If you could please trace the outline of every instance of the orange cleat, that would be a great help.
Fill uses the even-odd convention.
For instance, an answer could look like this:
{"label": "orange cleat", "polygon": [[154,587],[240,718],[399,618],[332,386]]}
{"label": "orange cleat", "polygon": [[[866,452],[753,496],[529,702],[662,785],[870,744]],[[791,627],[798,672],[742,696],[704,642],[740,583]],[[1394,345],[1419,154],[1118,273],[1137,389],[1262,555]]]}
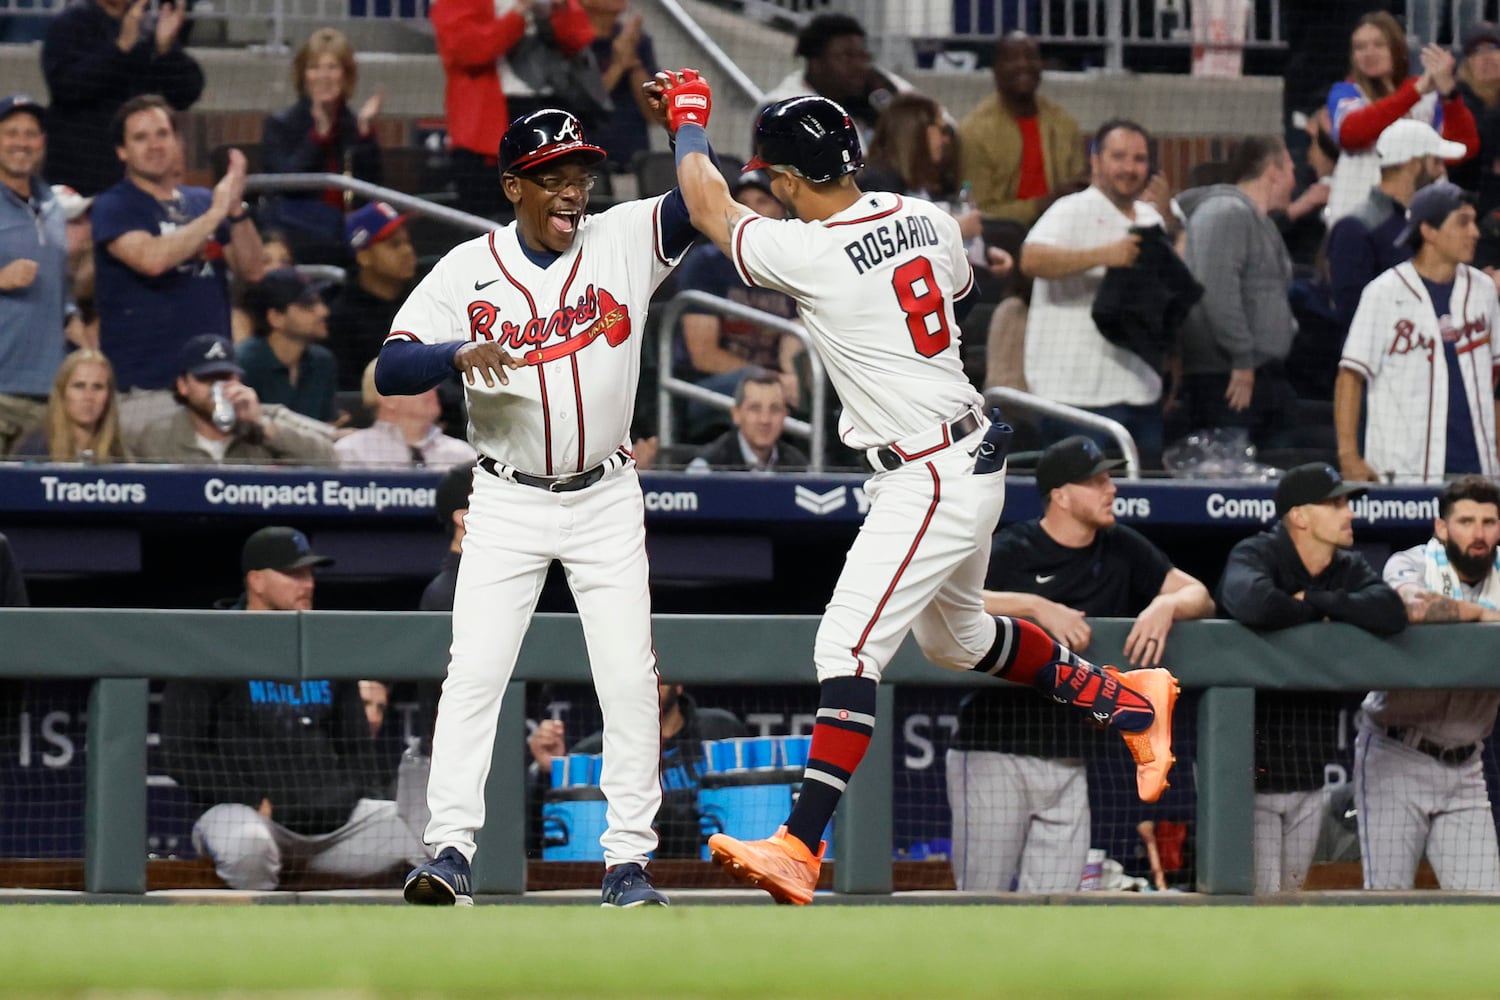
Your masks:
{"label": "orange cleat", "polygon": [[812,903],[827,843],[821,842],[815,857],[799,839],[787,835],[786,827],[782,825],[770,839],[746,842],[721,834],[712,835],[708,842],[712,859],[736,879],[767,891],[778,903],[800,905]]}
{"label": "orange cleat", "polygon": [[1169,786],[1167,775],[1176,759],[1172,752],[1172,715],[1181,689],[1174,676],[1163,667],[1122,672],[1114,667],[1104,667],[1106,671],[1150,702],[1154,712],[1153,722],[1144,730],[1132,732],[1122,730],[1121,734],[1137,766],[1138,795],[1141,800],[1148,803],[1157,801]]}

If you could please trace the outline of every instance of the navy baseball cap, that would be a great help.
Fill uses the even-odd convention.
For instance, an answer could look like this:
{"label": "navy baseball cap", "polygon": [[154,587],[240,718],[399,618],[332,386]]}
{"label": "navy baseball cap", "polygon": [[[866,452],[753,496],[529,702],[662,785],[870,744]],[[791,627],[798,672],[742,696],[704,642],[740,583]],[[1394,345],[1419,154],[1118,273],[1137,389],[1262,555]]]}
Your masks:
{"label": "navy baseball cap", "polygon": [[42,106],[28,94],[20,93],[0,99],[0,121],[4,121],[16,113],[28,113],[34,116],[40,126],[45,127],[46,121],[45,114]]}
{"label": "navy baseball cap", "polygon": [[1412,198],[1406,212],[1406,224],[1394,242],[1398,246],[1411,243],[1418,234],[1423,223],[1438,228],[1455,211],[1467,204],[1473,204],[1472,199],[1461,188],[1449,181],[1438,181],[1421,188]]}
{"label": "navy baseball cap", "polygon": [[1079,435],[1066,438],[1051,445],[1043,453],[1036,466],[1036,481],[1039,492],[1045,497],[1054,489],[1067,484],[1083,482],[1101,473],[1119,468],[1125,464],[1123,460],[1106,458],[1097,444],[1090,438]]}
{"label": "navy baseball cap", "polygon": [[587,141],[577,116],[560,109],[548,108],[535,111],[512,120],[502,138],[498,152],[499,173],[527,173],[550,161],[577,154],[591,166],[603,160],[608,156],[604,149]]}
{"label": "navy baseball cap", "polygon": [[1321,503],[1344,496],[1358,496],[1367,492],[1369,488],[1365,484],[1344,482],[1338,470],[1326,463],[1314,462],[1297,466],[1285,473],[1278,484],[1275,493],[1276,516],[1283,517],[1296,506]]}
{"label": "navy baseball cap", "polygon": [[345,223],[345,240],[350,249],[356,252],[380,242],[388,237],[409,218],[385,202],[372,202],[351,213]]}
{"label": "navy baseball cap", "polygon": [[243,370],[236,361],[235,351],[229,339],[215,334],[200,334],[189,339],[180,350],[178,370],[180,374],[200,377],[225,374],[243,375]]}
{"label": "navy baseball cap", "polygon": [[314,553],[307,538],[301,531],[289,527],[273,526],[259,529],[245,541],[242,551],[242,572],[269,569],[279,571],[285,571],[312,566],[328,566],[334,563],[334,559]]}

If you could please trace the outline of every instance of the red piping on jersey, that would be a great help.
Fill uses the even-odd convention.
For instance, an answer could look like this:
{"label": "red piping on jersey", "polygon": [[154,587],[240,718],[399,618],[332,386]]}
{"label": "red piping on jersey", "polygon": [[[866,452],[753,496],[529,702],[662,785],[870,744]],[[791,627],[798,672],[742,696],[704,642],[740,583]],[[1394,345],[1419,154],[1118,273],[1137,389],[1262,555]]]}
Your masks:
{"label": "red piping on jersey", "polygon": [[896,195],[896,203],[892,208],[876,214],[856,219],[846,220],[826,224],[826,228],[833,228],[839,226],[852,225],[875,221],[886,217],[900,211],[903,207],[903,201],[900,195]]}
{"label": "red piping on jersey", "polygon": [[734,235],[733,253],[732,258],[737,271],[746,285],[753,287],[759,287],[743,265],[741,245],[745,231],[752,222],[760,221],[761,216],[751,216],[742,222]]}
{"label": "red piping on jersey", "polygon": [[1398,278],[1419,300],[1424,297],[1424,293],[1416,288],[1409,282],[1401,271],[1397,269],[1396,273]]}
{"label": "red piping on jersey", "polygon": [[[553,464],[550,416],[545,368],[537,365],[540,395],[543,413],[543,422],[545,453],[545,474],[549,476],[556,475]],[[538,310],[529,290],[510,273],[495,248],[495,230],[487,238],[489,247],[499,269],[508,282],[525,297],[531,312],[532,319],[539,319]]]}
{"label": "red piping on jersey", "polygon": [[1423,481],[1427,481],[1430,472],[1431,458],[1431,440],[1434,417],[1436,372],[1435,355],[1435,350],[1429,350],[1429,383],[1427,413],[1424,442]]}
{"label": "red piping on jersey", "polygon": [[413,333],[409,331],[392,331],[387,337],[385,342],[397,340],[402,340],[416,343],[420,343],[420,339]]}
{"label": "red piping on jersey", "polygon": [[902,458],[904,462],[909,462],[943,450],[952,444],[949,427],[945,422],[942,426],[942,442],[916,453],[908,454],[895,444],[890,445],[891,450]]}
{"label": "red piping on jersey", "polygon": [[905,556],[876,607],[874,612],[851,651],[858,665],[854,676],[863,676],[863,665],[859,658],[864,645],[870,633],[895,590],[906,568],[910,565],[921,541],[929,527],[941,498],[941,488],[940,479],[935,468],[931,463],[925,464],[933,481],[933,497],[925,516]]}
{"label": "red piping on jersey", "polygon": [[963,289],[952,296],[952,301],[956,301],[965,297],[973,287],[975,279],[975,272],[971,263],[968,273],[968,279]]}
{"label": "red piping on jersey", "polygon": [[[1431,461],[1431,438],[1434,415],[1435,365],[1435,349],[1428,349],[1429,382],[1427,412],[1424,439],[1423,480],[1427,480],[1429,474]],[[1395,272],[1398,278],[1419,301],[1424,299],[1425,293],[1414,287],[1400,270],[1398,266]],[[1430,298],[1427,300],[1431,306]]]}
{"label": "red piping on jersey", "polygon": [[[585,434],[583,412],[583,401],[577,361],[577,352],[573,352],[569,357],[574,387],[576,422],[578,438],[578,458],[575,472],[582,472],[584,467]],[[559,296],[559,309],[564,308],[569,288],[577,275],[581,264],[582,252],[581,247]]]}
{"label": "red piping on jersey", "polygon": [[[1491,387],[1482,387],[1481,376],[1477,364],[1471,363],[1473,385],[1469,387],[1469,399],[1483,399],[1494,394]],[[1482,346],[1489,344],[1491,340],[1491,334],[1487,334],[1481,338],[1471,336],[1469,344],[1460,349],[1456,349],[1456,354],[1470,353]],[[1461,315],[1467,322],[1467,308],[1473,289],[1473,277],[1466,272],[1467,280],[1463,308]],[[1485,441],[1477,449],[1481,455],[1495,456],[1496,449],[1494,441]],[[1484,420],[1479,420],[1479,432],[1482,437],[1485,430]],[[1473,409],[1471,404],[1470,419],[1473,420]]]}

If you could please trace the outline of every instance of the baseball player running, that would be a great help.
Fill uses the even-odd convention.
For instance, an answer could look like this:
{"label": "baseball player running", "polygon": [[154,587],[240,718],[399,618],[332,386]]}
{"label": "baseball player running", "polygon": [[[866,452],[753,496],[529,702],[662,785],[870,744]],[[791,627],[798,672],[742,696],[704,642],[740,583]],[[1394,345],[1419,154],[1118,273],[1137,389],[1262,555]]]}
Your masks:
{"label": "baseball player running", "polygon": [[769,169],[773,194],[796,213],[792,221],[765,219],[734,201],[708,154],[704,126],[711,111],[711,88],[693,70],[659,74],[648,89],[665,110],[676,141],[678,180],[695,226],[728,255],[747,284],[791,294],[843,405],[839,434],[847,445],[864,451],[876,471],[866,488],[871,505],[819,627],[814,653],[821,698],[800,796],[786,824],[769,839],[746,843],[721,834],[710,838],[711,853],[732,875],[765,889],[781,903],[808,904],[817,885],[823,848],[819,838],[872,738],[880,674],[909,629],[931,662],[953,670],[973,670],[1034,686],[1122,733],[1138,765],[1138,791],[1148,802],[1160,797],[1171,761],[1170,721],[1178,685],[1163,668],[1122,673],[1083,661],[1028,621],[985,614],[981,596],[990,540],[1004,501],[1004,455],[1009,428],[982,418],[981,400],[961,371],[956,306],[974,287],[958,225],[946,212],[920,200],[860,191],[851,176],[863,164],[856,129],[842,107],[822,97],[799,97],[770,105],[756,121],[754,157],[745,169]]}
{"label": "baseball player running", "polygon": [[547,108],[513,120],[499,146],[499,182],[516,211],[515,223],[460,245],[443,258],[402,305],[377,362],[376,387],[384,395],[426,391],[456,368],[465,376],[472,442],[479,452],[456,590],[450,665],[439,703],[428,792],[432,817],[424,838],[437,856],[407,876],[404,898],[415,905],[472,905],[470,863],[484,818],[484,798],[500,704],[551,561],[560,559],[578,607],[604,722],[602,788],[608,800],[603,901],[606,906],[667,905],[667,898],[652,887],[644,867],[658,840],[651,826],[660,804],[658,686],[651,635],[643,499],[628,442],[648,299],[695,239],[681,193],[617,205],[596,217],[586,215],[594,169],[607,154],[587,141],[574,115]]}
{"label": "baseball player running", "polygon": [[[1443,890],[1500,891],[1500,855],[1480,750],[1495,726],[1500,691],[1422,689],[1371,692],[1364,700],[1356,742],[1354,780],[1365,889],[1413,889],[1418,865],[1425,851]],[[1500,538],[1500,489],[1490,480],[1473,475],[1456,478],[1442,491],[1433,537],[1424,544],[1391,555],[1384,568],[1384,581],[1401,593],[1411,624],[1500,620],[1500,573],[1496,566],[1496,548]]]}

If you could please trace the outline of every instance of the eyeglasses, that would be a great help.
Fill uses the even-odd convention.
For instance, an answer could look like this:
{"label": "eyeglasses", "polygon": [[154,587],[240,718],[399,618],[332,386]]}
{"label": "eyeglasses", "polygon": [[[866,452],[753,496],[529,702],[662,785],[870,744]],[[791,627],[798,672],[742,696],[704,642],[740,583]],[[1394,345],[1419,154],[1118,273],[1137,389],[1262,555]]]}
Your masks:
{"label": "eyeglasses", "polygon": [[583,191],[591,191],[598,179],[598,175],[591,173],[573,176],[565,176],[549,174],[537,176],[528,174],[519,174],[522,178],[542,188],[550,194],[559,194],[571,187],[576,187]]}

